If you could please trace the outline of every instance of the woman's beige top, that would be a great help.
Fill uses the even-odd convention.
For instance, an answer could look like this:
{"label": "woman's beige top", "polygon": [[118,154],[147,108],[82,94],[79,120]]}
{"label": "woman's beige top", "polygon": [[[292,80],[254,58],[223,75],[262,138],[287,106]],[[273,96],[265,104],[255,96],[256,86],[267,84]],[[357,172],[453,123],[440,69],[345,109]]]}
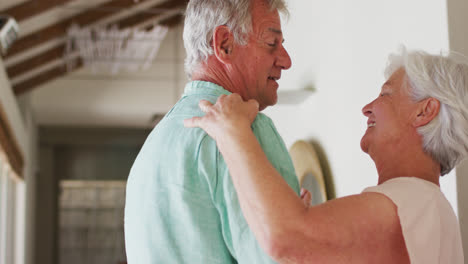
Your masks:
{"label": "woman's beige top", "polygon": [[464,259],[459,224],[456,216],[451,206],[438,186],[430,182],[418,178],[410,177],[399,177],[387,181],[377,186],[367,188],[362,192],[373,192],[382,193],[392,200],[397,207],[404,238],[411,263],[416,264],[430,264],[434,263],[453,264],[464,264]]}

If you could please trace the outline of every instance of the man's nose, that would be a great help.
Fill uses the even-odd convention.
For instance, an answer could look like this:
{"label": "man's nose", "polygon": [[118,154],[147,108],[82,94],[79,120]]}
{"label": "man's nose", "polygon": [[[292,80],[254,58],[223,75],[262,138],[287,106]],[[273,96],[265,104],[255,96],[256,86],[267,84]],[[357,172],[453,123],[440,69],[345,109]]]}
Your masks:
{"label": "man's nose", "polygon": [[279,51],[278,57],[276,61],[276,66],[280,67],[285,70],[289,69],[291,67],[292,63],[291,59],[288,53],[284,47],[284,46],[281,45],[281,49]]}

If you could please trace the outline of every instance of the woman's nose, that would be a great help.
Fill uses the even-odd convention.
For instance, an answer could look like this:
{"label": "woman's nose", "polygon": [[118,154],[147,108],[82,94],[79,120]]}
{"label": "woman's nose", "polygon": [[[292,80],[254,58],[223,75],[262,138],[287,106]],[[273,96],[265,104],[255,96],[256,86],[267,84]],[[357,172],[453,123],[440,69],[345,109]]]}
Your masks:
{"label": "woman's nose", "polygon": [[364,116],[369,117],[372,113],[372,106],[373,102],[372,102],[368,104],[363,107],[362,110],[363,115],[366,115]]}

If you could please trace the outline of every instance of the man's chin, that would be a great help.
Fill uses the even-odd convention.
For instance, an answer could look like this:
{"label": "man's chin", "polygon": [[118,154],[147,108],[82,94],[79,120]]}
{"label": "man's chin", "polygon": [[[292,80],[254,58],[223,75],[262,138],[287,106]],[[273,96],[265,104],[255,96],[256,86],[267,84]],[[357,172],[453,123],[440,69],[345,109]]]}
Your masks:
{"label": "man's chin", "polygon": [[263,111],[265,109],[270,106],[273,106],[269,104],[264,104],[260,103],[259,106],[259,111]]}
{"label": "man's chin", "polygon": [[277,96],[273,97],[275,98],[269,98],[269,100],[265,101],[266,100],[261,101],[257,100],[259,103],[259,111],[261,111],[267,108],[268,107],[276,105],[278,100]]}

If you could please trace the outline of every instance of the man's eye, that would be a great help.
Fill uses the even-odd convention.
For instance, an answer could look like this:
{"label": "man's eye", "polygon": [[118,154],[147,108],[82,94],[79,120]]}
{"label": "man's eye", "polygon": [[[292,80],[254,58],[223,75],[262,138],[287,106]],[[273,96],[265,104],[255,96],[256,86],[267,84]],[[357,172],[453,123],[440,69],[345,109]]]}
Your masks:
{"label": "man's eye", "polygon": [[268,46],[272,47],[276,47],[277,45],[276,41],[275,43],[267,43]]}

